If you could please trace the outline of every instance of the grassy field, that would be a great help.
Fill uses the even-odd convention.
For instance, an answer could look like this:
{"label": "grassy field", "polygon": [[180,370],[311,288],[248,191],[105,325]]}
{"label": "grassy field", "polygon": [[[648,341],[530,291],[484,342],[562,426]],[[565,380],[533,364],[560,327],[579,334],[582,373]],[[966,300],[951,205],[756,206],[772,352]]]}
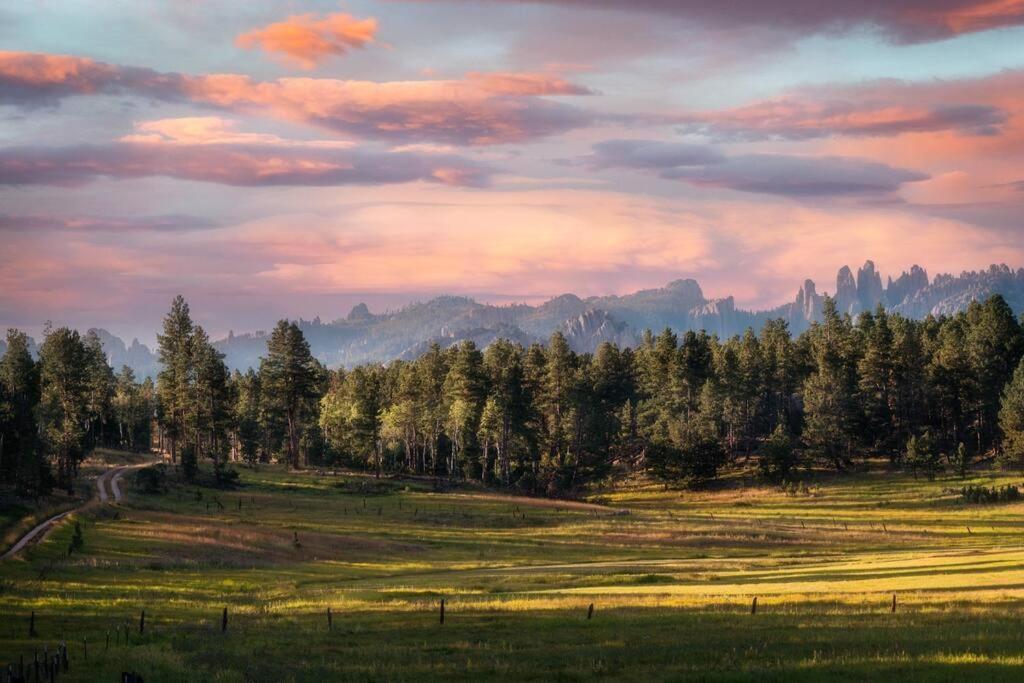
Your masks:
{"label": "grassy field", "polygon": [[[921,480],[884,473],[820,478],[797,496],[734,482],[719,492],[685,493],[648,485],[619,488],[584,504],[518,498],[469,489],[435,492],[429,482],[293,473],[271,467],[242,471],[242,486],[232,492],[178,485],[154,496],[131,490],[121,505],[93,506],[77,516],[84,530],[84,551],[65,557],[74,524],[66,523],[19,559],[0,564],[0,664],[67,641],[71,668],[59,680],[114,681],[123,670],[135,670],[149,681],[506,680],[840,680],[1020,680],[1024,665],[1024,504],[961,505],[954,491],[960,479]],[[967,481],[988,484],[1020,483],[1019,477],[983,473]],[[29,614],[34,610],[39,636],[28,637]],[[439,600],[446,601],[446,623],[439,624]],[[228,608],[228,632],[221,633],[222,609]],[[138,631],[141,610],[146,612],[145,633]]]}

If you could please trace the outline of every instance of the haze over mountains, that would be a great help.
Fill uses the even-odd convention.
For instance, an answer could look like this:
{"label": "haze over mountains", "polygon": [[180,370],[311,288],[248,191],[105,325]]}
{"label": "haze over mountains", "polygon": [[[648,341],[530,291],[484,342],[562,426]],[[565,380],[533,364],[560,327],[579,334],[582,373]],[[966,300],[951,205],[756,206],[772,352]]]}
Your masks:
{"label": "haze over mountains", "polygon": [[[840,311],[854,315],[882,304],[886,310],[914,318],[956,313],[974,300],[1000,293],[1019,316],[1024,310],[1024,269],[1014,270],[1005,265],[992,265],[988,270],[964,272],[957,276],[942,274],[933,279],[917,264],[897,277],[884,280],[870,259],[855,273],[847,266],[839,270],[834,288],[820,292],[814,282],[807,279],[797,291],[793,301],[768,310],[750,311],[737,308],[733,297],[707,299],[695,279],[676,280],[660,288],[643,290],[628,295],[581,298],[567,293],[536,306],[517,304],[501,306],[481,303],[465,297],[443,296],[409,305],[395,312],[373,314],[364,303],[353,307],[346,317],[325,324],[319,319],[298,321],[317,359],[331,367],[414,358],[435,342],[445,346],[471,339],[481,348],[502,337],[525,345],[546,339],[559,329],[577,352],[590,352],[605,340],[624,346],[636,345],[645,329],[659,331],[667,326],[678,332],[703,329],[722,337],[743,333],[749,326],[758,329],[769,319],[785,319],[793,333],[800,333],[820,319],[825,295],[833,295]],[[134,339],[130,344],[104,330],[96,329],[112,367],[131,366],[139,377],[154,376],[159,368],[154,351]],[[230,335],[215,342],[231,370],[257,367],[266,347],[265,331]]]}

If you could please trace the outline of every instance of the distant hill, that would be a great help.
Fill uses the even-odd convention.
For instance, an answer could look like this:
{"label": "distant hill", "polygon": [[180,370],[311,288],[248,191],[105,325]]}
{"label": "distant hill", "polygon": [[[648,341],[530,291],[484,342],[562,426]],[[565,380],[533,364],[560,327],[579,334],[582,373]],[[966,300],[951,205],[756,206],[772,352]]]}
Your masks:
{"label": "distant hill", "polygon": [[[750,311],[737,308],[733,298],[707,299],[695,279],[674,280],[662,288],[643,290],[628,295],[581,298],[573,294],[564,294],[537,306],[518,304],[499,306],[480,303],[466,297],[444,296],[411,304],[395,312],[373,314],[365,304],[356,305],[346,317],[330,322],[299,320],[299,324],[318,359],[332,367],[415,357],[435,342],[445,346],[469,339],[482,348],[501,337],[525,344],[547,339],[556,330],[562,331],[576,352],[590,352],[606,340],[625,346],[635,345],[646,328],[656,331],[669,327],[678,332],[703,329],[723,337],[743,333],[749,326],[758,329],[768,320],[781,317],[798,334],[820,319],[825,292],[819,293],[814,282],[806,279],[792,302],[768,310]],[[1024,309],[1024,269],[1011,270],[1006,264],[956,275],[940,274],[932,280],[919,265],[884,283],[873,262],[868,260],[855,274],[848,266],[839,270],[832,295],[841,311],[853,315],[883,305],[887,310],[915,318],[958,312],[972,301],[1000,293],[1019,316]],[[141,377],[155,375],[159,367],[153,352],[135,339],[130,345],[104,330],[96,330],[115,369],[126,363]],[[266,331],[230,335],[214,343],[233,370],[257,367],[266,347]],[[0,340],[0,353],[6,345]]]}

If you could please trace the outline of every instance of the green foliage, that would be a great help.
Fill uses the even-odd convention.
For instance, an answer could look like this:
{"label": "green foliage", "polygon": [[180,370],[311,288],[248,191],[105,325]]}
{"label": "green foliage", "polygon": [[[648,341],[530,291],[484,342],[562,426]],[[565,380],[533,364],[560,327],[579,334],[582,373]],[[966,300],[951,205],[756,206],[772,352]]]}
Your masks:
{"label": "green foliage", "polygon": [[987,504],[996,503],[1017,502],[1021,500],[1021,493],[1017,486],[1008,484],[1001,487],[995,486],[988,487],[981,485],[970,485],[961,488],[960,494],[964,502],[975,504]]}
{"label": "green foliage", "polygon": [[191,482],[195,481],[199,471],[199,466],[196,446],[193,444],[186,444],[181,451],[181,461],[182,475],[186,481]]}
{"label": "green foliage", "polygon": [[951,468],[962,478],[966,478],[971,466],[973,458],[965,443],[961,443],[947,455],[947,460]]}
{"label": "green foliage", "polygon": [[932,480],[942,469],[941,456],[930,433],[926,431],[919,436],[911,436],[907,443],[904,460],[915,476],[922,474]]}
{"label": "green foliage", "polygon": [[682,425],[678,431],[674,431],[672,439],[666,442],[654,442],[648,446],[647,459],[652,469],[660,479],[677,483],[692,489],[703,488],[716,478],[719,469],[725,464],[726,454],[723,442],[710,425],[700,420],[691,420]]}
{"label": "green foliage", "polygon": [[219,461],[215,461],[213,469],[213,487],[221,489],[231,489],[237,487],[239,480],[239,474],[237,470]]}
{"label": "green foliage", "polygon": [[83,457],[87,430],[92,418],[90,403],[90,366],[95,359],[90,353],[77,331],[65,328],[47,330],[40,352],[41,393],[39,413],[41,430],[46,448],[57,463],[59,485],[70,490],[80,461]]}
{"label": "green foliage", "polygon": [[771,483],[777,484],[791,480],[794,473],[799,464],[799,460],[791,437],[781,423],[761,447],[758,462],[759,469],[763,477]]}
{"label": "green foliage", "polygon": [[288,460],[294,468],[302,465],[300,445],[307,415],[313,414],[315,422],[316,401],[321,394],[320,381],[322,370],[318,362],[312,357],[308,343],[297,324],[286,320],[280,320],[267,341],[267,353],[260,363],[260,379],[263,404],[269,412],[275,413],[286,429],[285,445]]}
{"label": "green foliage", "polygon": [[7,332],[7,349],[0,363],[0,481],[11,485],[16,495],[27,497],[45,495],[52,485],[52,478],[39,435],[37,424],[37,409],[41,396],[39,365],[31,357],[28,337],[22,332],[12,329]]}
{"label": "green foliage", "polygon": [[146,495],[155,495],[164,492],[166,488],[167,478],[167,469],[165,464],[157,464],[138,470],[134,476],[134,489]]}
{"label": "green foliage", "polygon": [[68,551],[69,555],[82,549],[84,545],[84,537],[80,522],[75,519],[73,533],[69,544]]}
{"label": "green foliage", "polygon": [[1024,470],[1024,360],[1017,366],[1010,380],[1003,391],[999,416],[999,424],[1004,436],[1001,461],[1006,466]]}

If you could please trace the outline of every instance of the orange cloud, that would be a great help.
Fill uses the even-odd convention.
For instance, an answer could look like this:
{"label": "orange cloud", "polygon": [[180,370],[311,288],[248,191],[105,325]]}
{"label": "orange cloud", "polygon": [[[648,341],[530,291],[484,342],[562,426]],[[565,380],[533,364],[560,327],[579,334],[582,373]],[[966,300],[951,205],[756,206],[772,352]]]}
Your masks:
{"label": "orange cloud", "polygon": [[912,22],[932,27],[942,35],[957,35],[1019,24],[1024,13],[1024,0],[984,0],[980,2],[966,3],[961,6],[934,9],[928,8],[908,10],[905,15]]}
{"label": "orange cloud", "polygon": [[[353,147],[353,142],[337,140],[300,140],[286,139],[273,134],[241,132],[237,129],[237,121],[215,116],[197,116],[160,119],[135,123],[135,133],[120,137],[120,141],[132,143],[209,145],[268,145],[290,147],[309,147],[342,149]],[[417,151],[414,149],[391,150],[394,151]]]}
{"label": "orange cloud", "polygon": [[464,79],[381,82],[309,78],[284,78],[262,82],[240,74],[183,75],[130,67],[114,66],[84,58],[0,51],[0,103],[30,106],[58,101],[64,97],[99,93],[134,94],[171,101],[184,100],[230,110],[260,112],[338,132],[401,142],[437,142],[468,145],[481,145],[520,142],[563,132],[589,124],[593,115],[561,102],[544,99],[544,95],[585,95],[591,91],[549,74],[522,73],[468,74]]}
{"label": "orange cloud", "polygon": [[359,20],[346,13],[338,13],[321,17],[311,14],[289,16],[285,21],[274,23],[238,36],[236,43],[239,47],[250,49],[258,48],[266,52],[282,55],[285,60],[307,69],[312,69],[328,57],[346,55],[351,49],[360,49],[373,42],[378,28],[377,19],[371,18]]}

